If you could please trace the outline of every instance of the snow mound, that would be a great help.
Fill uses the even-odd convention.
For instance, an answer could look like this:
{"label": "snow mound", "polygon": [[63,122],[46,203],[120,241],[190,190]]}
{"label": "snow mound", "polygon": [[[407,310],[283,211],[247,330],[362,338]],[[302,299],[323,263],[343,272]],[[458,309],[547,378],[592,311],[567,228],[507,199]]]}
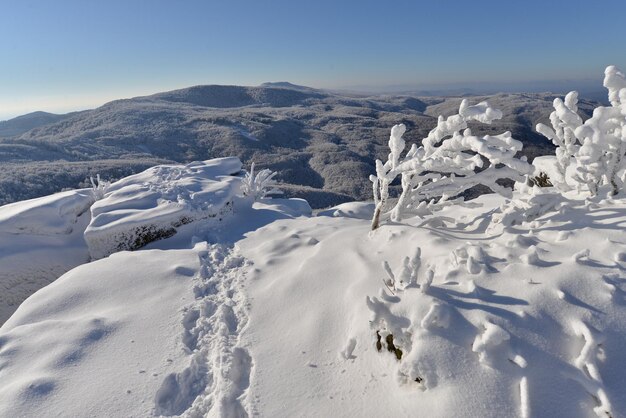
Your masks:
{"label": "snow mound", "polygon": [[361,219],[371,219],[374,212],[374,204],[370,202],[347,202],[319,212],[318,211],[317,216],[343,217]]}
{"label": "snow mound", "polygon": [[172,236],[180,226],[199,220],[211,218],[220,220],[232,212],[234,196],[239,192],[241,179],[233,176],[241,171],[241,161],[235,157],[229,157],[181,165],[162,165],[153,167],[143,172],[123,179],[109,186],[103,199],[97,201],[91,208],[92,220],[85,232],[85,237],[92,259],[100,259],[120,250],[134,250],[142,247],[150,242]]}
{"label": "snow mound", "polygon": [[126,252],[76,268],[29,298],[0,329],[0,417],[93,416],[152,416],[152,399],[160,386],[162,378],[186,361],[178,340],[179,310],[186,300],[194,299],[189,279],[199,267],[198,250],[185,250]]}
{"label": "snow mound", "polygon": [[0,233],[45,235],[58,234],[68,234],[72,232],[73,227],[79,216],[88,210],[93,201],[92,195],[88,189],[63,192],[44,197],[13,203],[0,207]]}
{"label": "snow mound", "polygon": [[7,205],[0,207],[0,326],[26,298],[74,267],[87,261],[89,257],[83,237],[83,232],[89,221],[89,206],[93,201],[89,190],[74,190]]}

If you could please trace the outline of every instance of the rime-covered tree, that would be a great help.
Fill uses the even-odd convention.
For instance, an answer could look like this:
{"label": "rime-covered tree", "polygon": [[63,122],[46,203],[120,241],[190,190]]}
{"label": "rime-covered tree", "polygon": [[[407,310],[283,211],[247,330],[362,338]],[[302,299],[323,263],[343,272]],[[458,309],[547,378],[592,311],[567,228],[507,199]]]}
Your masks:
{"label": "rime-covered tree", "polygon": [[626,93],[626,76],[614,66],[608,66],[605,71],[604,85],[607,89],[611,106],[602,106],[595,108],[592,117],[583,122],[577,112],[577,92],[571,92],[567,95],[564,102],[555,98],[554,105],[555,111],[551,114],[550,119],[553,126],[550,128],[542,124],[537,124],[537,131],[551,140],[557,145],[556,156],[556,168],[564,175],[563,179],[552,179],[557,188],[568,190],[565,174],[568,164],[576,164],[576,172],[572,179],[587,188],[592,195],[596,195],[602,185],[610,185],[610,194],[615,195],[623,188],[624,179],[620,177],[626,168]]}
{"label": "rime-covered tree", "polygon": [[[468,121],[476,121],[487,124],[502,117],[502,113],[485,102],[470,106],[467,100],[462,100],[458,113],[447,118],[440,116],[437,125],[422,141],[421,147],[414,144],[404,156],[405,142],[402,137],[406,129],[405,125],[397,125],[392,128],[389,143],[390,152],[386,163],[376,160],[376,176],[371,176],[375,205],[375,212],[372,221],[372,229],[376,229],[385,217],[397,222],[408,216],[423,216],[452,203],[464,199],[458,196],[466,190],[480,184],[489,187],[492,191],[511,197],[511,190],[497,183],[498,179],[511,179],[517,181],[524,181],[526,175],[532,174],[532,167],[523,159],[514,158],[522,148],[522,143],[512,138],[510,131],[497,135],[473,136],[467,125]],[[387,208],[389,197],[389,186],[400,175],[402,191],[396,203],[391,209]]]}
{"label": "rime-covered tree", "polygon": [[550,179],[552,183],[563,189],[569,189],[566,181],[567,169],[572,163],[580,148],[580,144],[575,134],[576,129],[580,127],[583,122],[581,118],[578,114],[578,94],[575,90],[565,95],[565,100],[556,97],[553,102],[554,110],[550,115],[551,128],[541,123],[537,124],[536,129],[537,131],[552,141],[556,148],[556,170],[559,174],[560,178]]}

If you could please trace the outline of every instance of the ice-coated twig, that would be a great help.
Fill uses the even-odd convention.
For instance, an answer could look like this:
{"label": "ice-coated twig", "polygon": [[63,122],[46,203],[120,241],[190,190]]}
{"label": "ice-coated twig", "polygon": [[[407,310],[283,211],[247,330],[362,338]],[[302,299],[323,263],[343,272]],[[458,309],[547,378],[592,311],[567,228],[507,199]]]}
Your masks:
{"label": "ice-coated twig", "polygon": [[519,386],[520,390],[520,416],[523,418],[531,418],[529,395],[528,384],[527,378],[525,376],[521,378]]}

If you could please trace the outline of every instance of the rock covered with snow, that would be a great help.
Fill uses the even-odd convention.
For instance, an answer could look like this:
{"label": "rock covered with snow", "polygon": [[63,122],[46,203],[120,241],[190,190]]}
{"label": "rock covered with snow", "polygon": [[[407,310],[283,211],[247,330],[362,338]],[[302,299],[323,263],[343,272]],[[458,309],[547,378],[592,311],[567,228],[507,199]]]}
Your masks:
{"label": "rock covered with snow", "polygon": [[89,257],[83,237],[83,232],[90,219],[89,207],[93,202],[92,196],[89,190],[84,189],[63,192],[48,196],[0,206],[0,325],[9,317],[26,298],[74,267],[87,261]]}
{"label": "rock covered with snow", "polygon": [[240,160],[235,157],[229,157],[181,165],[166,165],[156,166],[138,174],[123,179],[109,186],[103,199],[97,201],[91,208],[92,220],[85,232],[85,238],[92,258],[98,259],[121,250],[132,250],[140,248],[150,242],[174,235],[178,227],[198,220],[211,218],[219,221],[233,211],[234,198],[239,192],[241,179],[233,175],[240,173],[242,166]]}
{"label": "rock covered with snow", "polygon": [[0,207],[0,233],[45,235],[60,234],[68,234],[72,232],[73,227],[79,216],[88,211],[90,206],[93,202],[93,197],[88,189],[63,192],[44,197],[18,202]]}

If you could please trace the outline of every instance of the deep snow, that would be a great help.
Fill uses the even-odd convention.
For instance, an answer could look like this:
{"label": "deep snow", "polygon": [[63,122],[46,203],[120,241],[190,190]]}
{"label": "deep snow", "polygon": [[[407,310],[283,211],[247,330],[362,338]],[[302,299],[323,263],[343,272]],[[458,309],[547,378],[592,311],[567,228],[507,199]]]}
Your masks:
{"label": "deep snow", "polygon": [[[221,221],[199,219],[178,227],[176,234],[133,252],[122,251],[74,269],[28,298],[0,329],[0,416],[273,416],[561,417],[625,416],[626,407],[626,277],[626,201],[619,198],[604,200],[539,191],[529,197],[517,195],[515,205],[496,195],[485,195],[468,205],[448,207],[425,219],[410,219],[407,224],[387,223],[370,233],[371,204],[348,204],[311,216],[310,207],[303,200],[279,199],[256,201],[236,196],[237,176],[219,182],[233,202],[233,213]],[[532,214],[524,210],[531,199],[548,203]],[[19,239],[36,243],[41,236],[23,230]],[[176,184],[198,186],[188,171]],[[114,186],[94,209],[123,188]],[[167,207],[167,192],[156,200]],[[217,187],[213,182],[198,187]]]}
{"label": "deep snow", "polygon": [[[626,219],[626,205],[605,203],[588,209],[582,201],[530,223],[505,230],[502,226],[486,227],[499,198],[483,196],[484,208],[470,210],[448,209],[441,216],[452,220],[445,226],[424,222],[420,226],[390,225],[369,234],[366,219],[315,218],[279,221],[257,231],[238,244],[242,254],[254,263],[254,273],[248,287],[251,320],[243,338],[255,362],[255,372],[250,392],[255,395],[249,409],[264,416],[469,416],[492,417],[515,416],[594,416],[594,407],[600,416],[622,416],[626,408],[623,371],[626,364],[626,311],[624,307],[624,270],[626,257],[623,224]],[[380,260],[387,260],[399,279],[404,257],[413,255],[418,246],[421,250],[421,263],[416,282],[392,293],[382,281],[387,277]],[[391,333],[403,356],[399,361],[386,345],[385,336]],[[429,269],[435,273],[431,286],[424,291]],[[382,352],[376,350],[377,330],[382,337]]]}
{"label": "deep snow", "polygon": [[2,206],[0,206],[0,324],[4,323],[23,301],[29,296],[71,269],[89,260],[89,256],[83,236],[83,232],[90,220],[89,208],[93,200],[88,190],[76,190]]}

